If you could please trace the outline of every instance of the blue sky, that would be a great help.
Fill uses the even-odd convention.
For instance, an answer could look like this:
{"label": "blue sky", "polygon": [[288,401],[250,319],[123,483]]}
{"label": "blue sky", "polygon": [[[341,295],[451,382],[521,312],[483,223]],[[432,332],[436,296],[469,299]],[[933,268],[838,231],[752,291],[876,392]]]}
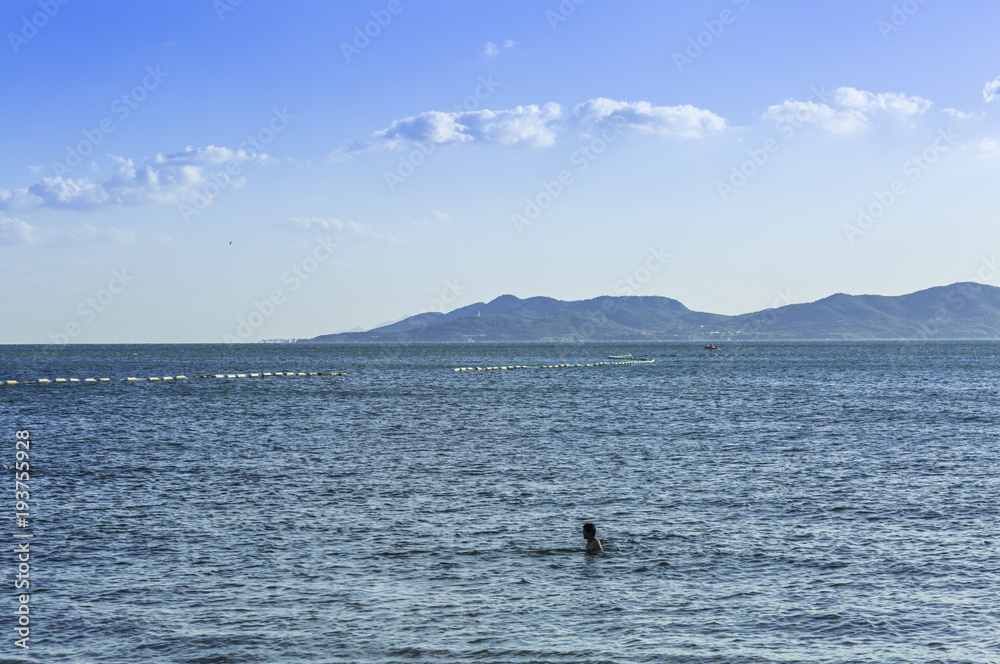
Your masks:
{"label": "blue sky", "polygon": [[507,294],[577,299],[616,294],[667,295],[696,310],[735,314],[847,292],[894,295],[968,279],[1000,286],[1000,204],[994,192],[1000,175],[1000,6],[991,2],[849,0],[837,3],[736,1],[611,3],[588,0],[441,2],[308,2],[8,0],[0,9],[3,137],[0,164],[0,291],[6,313],[0,343],[201,342],[298,337],[373,326],[427,310],[446,310]]}

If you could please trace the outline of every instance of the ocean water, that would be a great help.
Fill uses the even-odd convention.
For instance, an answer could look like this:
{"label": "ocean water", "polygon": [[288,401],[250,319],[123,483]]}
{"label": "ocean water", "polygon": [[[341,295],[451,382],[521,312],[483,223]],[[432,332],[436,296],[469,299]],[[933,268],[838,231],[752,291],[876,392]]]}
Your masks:
{"label": "ocean water", "polygon": [[[348,371],[348,376],[0,386],[0,463],[15,464],[15,430],[30,430],[30,525],[15,525],[13,471],[6,485],[0,661],[46,663],[631,662],[1000,662],[1000,344],[989,342],[788,343],[725,344],[715,353],[694,344],[258,345],[0,346],[0,379],[115,378],[277,371]],[[16,647],[15,534],[30,532],[30,650]],[[595,362],[622,352],[649,353],[654,365],[455,372],[454,367]],[[594,521],[606,552],[586,554],[580,527]]]}

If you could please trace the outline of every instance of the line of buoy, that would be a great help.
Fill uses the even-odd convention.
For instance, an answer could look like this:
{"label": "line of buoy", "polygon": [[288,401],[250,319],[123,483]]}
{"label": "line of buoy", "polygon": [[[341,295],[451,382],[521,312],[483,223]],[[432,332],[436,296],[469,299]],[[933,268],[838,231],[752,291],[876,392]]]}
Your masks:
{"label": "line of buoy", "polygon": [[551,369],[566,368],[589,367],[612,366],[642,364],[648,364],[656,361],[651,359],[649,360],[637,360],[613,362],[602,362],[582,364],[530,365],[501,366],[483,367],[459,367],[454,369],[455,372],[470,371],[516,370],[521,369]]}
{"label": "line of buoy", "polygon": [[100,378],[88,378],[84,379],[72,378],[41,379],[29,381],[22,381],[12,380],[0,381],[0,386],[7,385],[47,384],[62,383],[140,382],[157,382],[209,378],[221,378],[225,379],[242,378],[287,377],[343,376],[347,376],[347,372],[260,372],[256,373],[222,374],[205,374],[189,378],[184,375],[142,378],[136,377],[129,377],[122,379]]}

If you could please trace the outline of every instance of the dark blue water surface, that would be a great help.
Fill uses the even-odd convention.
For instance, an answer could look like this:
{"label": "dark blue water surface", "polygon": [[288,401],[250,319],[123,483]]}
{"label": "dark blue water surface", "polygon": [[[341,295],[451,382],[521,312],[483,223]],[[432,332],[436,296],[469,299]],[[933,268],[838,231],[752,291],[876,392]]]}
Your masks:
{"label": "dark blue water surface", "polygon": [[[634,345],[153,345],[0,347],[0,380],[110,377],[114,382],[0,385],[0,463],[14,465],[15,430],[30,430],[30,526],[15,526],[13,471],[1,496],[7,516],[0,553],[5,589],[0,621],[0,660],[56,663],[569,662],[1000,662],[1000,343],[733,343],[714,353],[685,343]],[[17,647],[14,534],[31,531],[30,651]],[[649,353],[657,362],[645,365],[460,372],[454,367],[595,362],[622,352]],[[282,377],[126,383],[120,378],[276,371],[346,371],[349,376]],[[606,552],[586,555],[580,527],[595,522]]]}

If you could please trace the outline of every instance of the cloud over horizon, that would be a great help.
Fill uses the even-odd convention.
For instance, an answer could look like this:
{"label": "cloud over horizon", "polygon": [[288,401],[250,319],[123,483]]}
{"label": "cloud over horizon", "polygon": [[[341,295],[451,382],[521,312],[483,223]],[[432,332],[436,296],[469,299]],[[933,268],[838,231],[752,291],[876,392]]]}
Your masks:
{"label": "cloud over horizon", "polygon": [[977,147],[980,153],[980,157],[985,158],[995,158],[1000,156],[1000,143],[995,139],[987,137],[982,139],[977,143]]}
{"label": "cloud over horizon", "polygon": [[276,226],[287,229],[303,231],[324,231],[347,232],[356,237],[388,242],[393,245],[403,242],[398,238],[392,235],[387,235],[371,231],[363,224],[351,220],[346,221],[334,218],[304,217],[290,217],[277,223]]}
{"label": "cloud over horizon", "polygon": [[574,115],[584,123],[597,124],[613,118],[619,118],[624,121],[627,128],[645,133],[678,136],[689,138],[700,138],[710,134],[723,132],[728,126],[725,119],[710,111],[689,105],[669,106],[655,106],[648,102],[630,102],[618,101],[607,98],[596,98],[575,106]]}
{"label": "cloud over horizon", "polygon": [[88,224],[73,225],[65,229],[50,228],[41,229],[22,220],[0,214],[0,246],[76,245],[94,243],[117,244],[133,244],[137,241],[135,233],[115,227],[100,229]]}
{"label": "cloud over horizon", "polygon": [[131,159],[109,154],[109,158],[116,164],[114,174],[102,181],[95,181],[88,178],[45,177],[29,187],[10,190],[0,188],[0,210],[25,211],[40,207],[68,210],[89,210],[112,205],[132,205],[146,203],[177,204],[206,199],[205,190],[213,180],[225,178],[229,185],[239,189],[245,184],[245,178],[237,176],[243,164],[268,162],[268,155],[210,145],[198,148],[188,147],[181,151],[167,155],[159,154],[137,166]]}
{"label": "cloud over horizon", "polygon": [[648,102],[628,102],[602,98],[595,98],[576,105],[572,118],[565,118],[560,104],[556,102],[515,107],[507,110],[429,111],[395,121],[388,127],[374,132],[367,138],[350,142],[332,153],[331,157],[345,157],[368,150],[389,149],[420,143],[431,143],[437,146],[459,143],[465,144],[480,143],[529,147],[550,147],[556,143],[558,133],[566,128],[561,124],[565,120],[585,131],[612,118],[622,118],[628,128],[647,133],[696,138],[723,131],[728,127],[725,119],[710,111],[689,105],[673,106],[655,106]]}
{"label": "cloud over horizon", "polygon": [[829,102],[787,100],[781,104],[769,106],[760,117],[794,125],[810,124],[832,134],[845,135],[867,132],[871,129],[877,114],[887,114],[899,121],[904,122],[923,114],[933,106],[931,101],[918,96],[910,96],[900,93],[874,93],[849,87],[840,87],[830,93]]}
{"label": "cloud over horizon", "polygon": [[366,139],[349,143],[341,152],[349,154],[375,149],[394,148],[400,145],[429,142],[438,145],[457,143],[494,143],[509,146],[547,147],[555,143],[556,123],[563,115],[559,103],[550,102],[541,106],[536,105],[520,106],[507,110],[494,111],[489,109],[451,112],[431,111],[394,121],[388,128],[374,132]]}

